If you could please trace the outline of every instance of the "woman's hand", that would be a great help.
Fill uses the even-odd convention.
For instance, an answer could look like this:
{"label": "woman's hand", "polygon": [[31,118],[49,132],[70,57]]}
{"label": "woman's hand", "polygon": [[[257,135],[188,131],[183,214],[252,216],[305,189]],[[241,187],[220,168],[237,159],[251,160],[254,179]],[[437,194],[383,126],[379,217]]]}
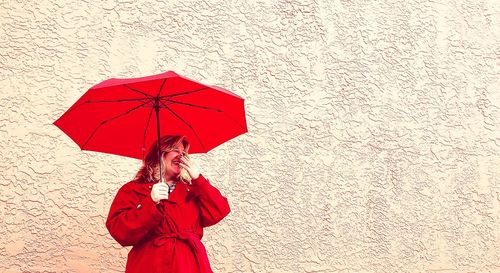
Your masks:
{"label": "woman's hand", "polygon": [[184,156],[183,155],[180,159],[181,161],[179,164],[181,167],[187,171],[191,178],[193,180],[198,178],[200,174],[200,172],[198,168],[188,157]]}
{"label": "woman's hand", "polygon": [[151,197],[154,202],[158,204],[161,200],[167,200],[169,195],[169,188],[167,184],[163,182],[157,182],[159,183],[155,183],[152,187],[151,193]]}

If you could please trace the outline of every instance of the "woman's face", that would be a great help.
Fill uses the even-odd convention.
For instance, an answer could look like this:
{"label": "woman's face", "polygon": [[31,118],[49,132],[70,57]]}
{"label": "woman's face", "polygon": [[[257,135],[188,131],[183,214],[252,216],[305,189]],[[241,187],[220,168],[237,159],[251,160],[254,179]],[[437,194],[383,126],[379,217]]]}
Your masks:
{"label": "woman's face", "polygon": [[180,173],[181,169],[179,165],[181,157],[186,155],[188,151],[185,151],[184,146],[181,144],[176,146],[173,150],[164,155],[163,160],[163,164],[165,171],[165,178],[168,179],[173,179],[177,178]]}

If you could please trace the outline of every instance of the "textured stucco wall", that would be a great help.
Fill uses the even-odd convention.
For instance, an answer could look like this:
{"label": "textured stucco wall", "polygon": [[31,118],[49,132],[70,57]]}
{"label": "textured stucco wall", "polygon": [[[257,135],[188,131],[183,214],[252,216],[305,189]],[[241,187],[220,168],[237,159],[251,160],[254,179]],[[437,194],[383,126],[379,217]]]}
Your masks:
{"label": "textured stucco wall", "polygon": [[249,132],[205,155],[195,156],[204,174],[229,197],[233,211],[222,223],[206,230],[205,242],[215,272],[500,272],[500,6],[496,0],[458,1],[403,0],[383,1],[205,1],[28,1],[0,0],[0,272],[122,272],[128,251],[112,240],[104,226],[109,206],[118,188],[132,178],[141,163],[135,160],[79,150],[69,138],[51,124],[91,86],[109,77],[136,77],[171,70],[202,82],[222,86],[246,98]]}

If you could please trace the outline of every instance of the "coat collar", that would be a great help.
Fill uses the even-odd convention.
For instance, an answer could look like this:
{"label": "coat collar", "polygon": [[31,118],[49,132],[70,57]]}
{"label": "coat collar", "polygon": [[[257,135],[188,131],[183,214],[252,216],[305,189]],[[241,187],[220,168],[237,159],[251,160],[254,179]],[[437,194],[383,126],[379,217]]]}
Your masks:
{"label": "coat collar", "polygon": [[[171,203],[184,203],[188,197],[188,196],[190,189],[186,184],[179,182],[176,186],[172,193],[169,194],[169,197],[167,201]],[[137,181],[133,181],[134,187],[134,191],[139,195],[145,196],[149,196],[151,191],[152,186],[157,182],[142,182],[135,180]]]}
{"label": "coat collar", "polygon": [[169,194],[169,197],[167,201],[173,203],[182,203],[186,201],[187,196],[189,192],[189,188],[183,183],[179,182],[176,186],[172,193]]}

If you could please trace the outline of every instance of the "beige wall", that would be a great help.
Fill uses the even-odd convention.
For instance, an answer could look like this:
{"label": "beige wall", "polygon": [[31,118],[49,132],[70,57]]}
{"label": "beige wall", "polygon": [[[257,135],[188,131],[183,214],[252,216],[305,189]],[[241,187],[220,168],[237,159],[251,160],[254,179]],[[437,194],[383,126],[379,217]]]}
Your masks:
{"label": "beige wall", "polygon": [[119,246],[108,234],[104,224],[111,201],[118,188],[133,177],[141,163],[137,160],[79,150],[69,138],[51,124],[91,86],[109,77],[136,77],[171,70],[202,82],[222,86],[246,98],[249,133],[196,158],[204,174],[229,197],[233,212],[220,224],[207,230],[204,239],[215,272],[500,272],[500,8],[496,0],[460,1],[326,1],[168,1],[0,1],[0,272],[122,272],[128,250]]}

